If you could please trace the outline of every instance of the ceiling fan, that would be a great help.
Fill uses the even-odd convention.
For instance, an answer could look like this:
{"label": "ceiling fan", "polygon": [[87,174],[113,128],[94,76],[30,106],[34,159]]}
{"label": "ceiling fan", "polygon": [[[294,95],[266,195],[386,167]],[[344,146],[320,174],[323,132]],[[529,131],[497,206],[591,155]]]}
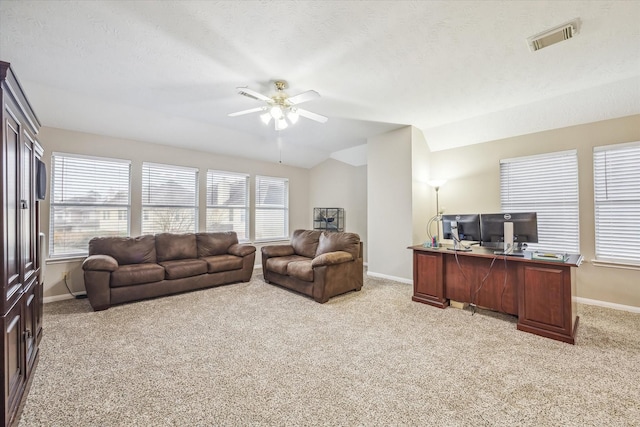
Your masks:
{"label": "ceiling fan", "polygon": [[266,105],[237,112],[228,114],[229,118],[257,112],[263,112],[260,117],[264,124],[269,124],[272,118],[275,124],[275,130],[282,130],[288,127],[288,123],[295,124],[300,116],[322,123],[327,122],[328,118],[319,114],[303,109],[297,107],[300,104],[319,98],[320,94],[313,90],[306,91],[294,96],[290,97],[283,91],[287,86],[286,81],[280,80],[274,82],[276,89],[276,93],[271,96],[267,96],[246,87],[238,87],[238,94],[260,101],[264,101]]}

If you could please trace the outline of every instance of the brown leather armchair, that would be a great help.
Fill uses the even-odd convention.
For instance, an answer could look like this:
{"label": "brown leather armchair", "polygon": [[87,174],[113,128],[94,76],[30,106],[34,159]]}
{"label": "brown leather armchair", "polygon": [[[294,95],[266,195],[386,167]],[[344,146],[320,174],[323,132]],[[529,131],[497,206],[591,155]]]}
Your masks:
{"label": "brown leather armchair", "polygon": [[354,290],[359,291],[363,284],[363,254],[362,243],[359,236],[355,233],[318,231],[312,230],[295,230],[289,245],[275,245],[262,247],[262,261],[264,281],[285,287],[309,296],[319,303],[324,303],[334,296]]}

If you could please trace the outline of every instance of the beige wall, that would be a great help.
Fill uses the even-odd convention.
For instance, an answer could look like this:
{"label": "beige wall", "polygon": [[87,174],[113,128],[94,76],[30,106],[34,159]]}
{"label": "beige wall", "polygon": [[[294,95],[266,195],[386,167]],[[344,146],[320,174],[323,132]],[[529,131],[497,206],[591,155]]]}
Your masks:
{"label": "beige wall", "polygon": [[412,202],[413,198],[412,179],[412,127],[405,127],[388,133],[368,139],[368,155],[367,178],[368,206],[367,210],[368,228],[368,274],[375,276],[388,277],[404,281],[410,281],[412,276],[412,253],[406,249],[413,242],[413,221]]}
{"label": "beige wall", "polygon": [[[51,152],[69,153],[132,160],[132,211],[131,236],[139,235],[141,228],[141,179],[142,163],[146,161],[150,162],[195,167],[199,168],[199,198],[200,204],[199,229],[205,229],[206,189],[206,171],[210,169],[247,173],[251,175],[251,194],[254,194],[254,175],[263,175],[289,178],[290,192],[290,230],[311,227],[311,219],[309,193],[309,170],[278,164],[224,156],[161,145],[44,127],[41,131],[39,138],[46,151],[43,159],[50,171]],[[69,284],[73,292],[79,292],[84,290],[83,274],[81,268],[82,259],[63,261],[48,260],[45,266],[45,281],[44,298],[68,295],[62,279],[65,271],[70,273]],[[49,194],[41,207],[41,229],[49,237]],[[256,262],[260,263],[260,257],[256,256]]]}
{"label": "beige wall", "polygon": [[500,211],[499,159],[574,149],[578,151],[580,214],[580,248],[585,260],[582,266],[577,269],[577,297],[630,306],[640,307],[640,268],[629,269],[595,266],[592,262],[595,256],[593,177],[593,164],[592,159],[593,147],[640,140],[640,114],[629,117],[587,124],[532,134],[465,147],[431,153],[431,165],[433,174],[449,181],[440,189],[440,206],[445,208],[445,213],[456,213],[493,212]]}
{"label": "beige wall", "polygon": [[345,209],[345,231],[357,233],[364,243],[364,260],[367,261],[367,166],[356,167],[333,159],[329,159],[310,169],[309,188],[309,196],[310,202],[308,214],[311,221],[314,207],[336,207]]}

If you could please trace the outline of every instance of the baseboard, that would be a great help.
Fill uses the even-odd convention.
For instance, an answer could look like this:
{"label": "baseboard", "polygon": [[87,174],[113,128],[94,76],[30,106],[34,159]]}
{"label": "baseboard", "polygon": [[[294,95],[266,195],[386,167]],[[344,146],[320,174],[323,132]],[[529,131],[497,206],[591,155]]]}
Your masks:
{"label": "baseboard", "polygon": [[597,306],[635,313],[640,313],[640,307],[624,305],[620,304],[603,301],[584,298],[580,297],[576,297],[576,302],[583,304]]}
{"label": "baseboard", "polygon": [[48,297],[44,297],[43,299],[43,303],[48,303],[60,301],[69,299],[73,299],[74,297],[68,294],[63,294],[65,295],[59,295]]}
{"label": "baseboard", "polygon": [[413,281],[409,279],[402,278],[394,276],[387,275],[368,271],[367,276],[378,278],[386,279],[398,282],[412,285]]}

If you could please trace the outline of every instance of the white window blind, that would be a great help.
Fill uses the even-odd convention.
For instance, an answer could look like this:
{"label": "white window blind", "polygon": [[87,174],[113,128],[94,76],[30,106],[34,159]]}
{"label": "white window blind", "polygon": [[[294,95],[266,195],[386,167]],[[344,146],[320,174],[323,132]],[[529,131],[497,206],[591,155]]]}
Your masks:
{"label": "white window blind", "polygon": [[53,153],[52,157],[49,256],[54,257],[85,256],[88,252],[88,243],[91,238],[99,236],[127,236],[129,232],[130,204],[130,161],[92,157],[71,154]]}
{"label": "white window blind", "polygon": [[600,260],[636,264],[640,264],[640,142],[618,144],[594,148],[594,187],[595,209],[596,258]]}
{"label": "white window blind", "polygon": [[249,207],[249,175],[220,171],[208,170],[207,175],[207,184],[206,188],[207,194],[206,201],[207,205],[206,216],[206,230],[210,232],[225,231],[235,231],[239,240],[244,241],[249,239],[248,229]]}
{"label": "white window blind", "polygon": [[289,188],[288,179],[282,178],[260,176],[256,176],[256,183],[255,240],[269,240],[288,239],[289,235],[289,207],[288,198]]}
{"label": "white window blind", "polygon": [[152,234],[166,232],[178,233],[195,232],[197,221],[198,170],[194,168],[159,164],[149,163],[143,163],[142,178],[142,234]]}
{"label": "white window blind", "polygon": [[538,249],[561,252],[579,253],[579,210],[578,187],[578,166],[576,149],[542,155],[500,160],[501,195],[501,208],[503,212],[536,212],[538,225],[538,244],[529,244],[529,249]]}

